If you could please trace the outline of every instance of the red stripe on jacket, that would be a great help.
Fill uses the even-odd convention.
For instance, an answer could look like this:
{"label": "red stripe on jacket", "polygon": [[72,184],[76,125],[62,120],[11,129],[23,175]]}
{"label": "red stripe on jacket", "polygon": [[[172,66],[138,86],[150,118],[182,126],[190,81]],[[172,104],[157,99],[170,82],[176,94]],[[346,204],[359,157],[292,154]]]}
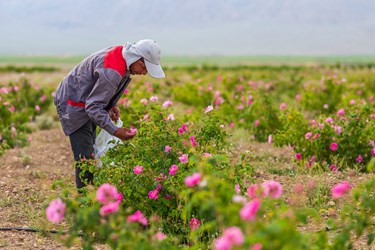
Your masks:
{"label": "red stripe on jacket", "polygon": [[110,68],[118,72],[122,77],[125,75],[126,71],[126,63],[122,54],[122,52],[123,46],[115,46],[109,50],[106,54],[104,58],[104,67],[106,68]]}
{"label": "red stripe on jacket", "polygon": [[67,100],[68,105],[73,106],[85,108],[85,103],[83,102],[75,102],[70,99]]}

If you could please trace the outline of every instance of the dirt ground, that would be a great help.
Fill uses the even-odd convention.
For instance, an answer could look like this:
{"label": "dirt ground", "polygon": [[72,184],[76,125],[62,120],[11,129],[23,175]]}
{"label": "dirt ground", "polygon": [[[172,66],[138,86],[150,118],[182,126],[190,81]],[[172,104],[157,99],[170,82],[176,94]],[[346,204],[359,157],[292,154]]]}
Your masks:
{"label": "dirt ground", "polygon": [[[69,185],[74,186],[74,173],[72,165],[72,155],[68,138],[63,133],[60,127],[34,132],[31,136],[32,140],[28,147],[12,149],[6,152],[0,159],[0,228],[13,227],[55,229],[53,225],[47,221],[44,211],[49,197],[57,197],[57,191],[51,191],[51,184],[58,179]],[[284,190],[283,197],[292,197],[295,183],[307,183],[313,179],[317,185],[325,185],[329,187],[343,180],[349,180],[354,186],[370,178],[374,178],[374,174],[367,174],[355,173],[350,176],[346,173],[326,173],[319,175],[311,175],[307,173],[301,173],[293,174],[291,160],[293,154],[291,150],[285,149],[276,149],[265,143],[250,143],[243,140],[237,148],[241,151],[248,150],[253,155],[251,164],[255,166],[256,183],[260,183],[265,180],[277,180],[281,182]],[[0,249],[67,249],[58,240],[55,235],[43,235],[39,233],[14,231],[0,231]],[[324,222],[312,223],[299,229],[302,231],[316,231],[324,229]],[[355,249],[369,249],[365,244],[365,238],[356,240]],[[96,249],[109,249],[105,246],[97,246]],[[78,245],[69,249],[80,249]],[[322,204],[323,208],[329,205]]]}

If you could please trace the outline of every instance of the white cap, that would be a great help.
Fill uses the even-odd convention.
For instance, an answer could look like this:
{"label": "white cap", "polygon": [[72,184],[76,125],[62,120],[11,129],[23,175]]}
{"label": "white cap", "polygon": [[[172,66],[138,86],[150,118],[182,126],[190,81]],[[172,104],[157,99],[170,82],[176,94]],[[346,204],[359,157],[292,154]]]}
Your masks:
{"label": "white cap", "polygon": [[160,57],[161,51],[160,46],[154,41],[149,39],[145,39],[139,41],[133,45],[131,46],[136,48],[136,50],[141,57],[144,58],[145,64],[146,67],[148,72],[152,77],[157,78],[163,78],[165,77],[165,73],[164,73],[160,64]]}

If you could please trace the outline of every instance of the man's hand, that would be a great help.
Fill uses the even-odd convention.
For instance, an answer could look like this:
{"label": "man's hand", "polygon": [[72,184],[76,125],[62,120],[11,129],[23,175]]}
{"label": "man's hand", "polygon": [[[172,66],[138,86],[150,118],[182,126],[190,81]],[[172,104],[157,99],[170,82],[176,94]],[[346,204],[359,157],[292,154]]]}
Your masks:
{"label": "man's hand", "polygon": [[119,128],[113,135],[123,140],[128,140],[132,138],[136,135],[136,132],[132,131],[128,128],[122,127],[123,128]]}
{"label": "man's hand", "polygon": [[120,116],[120,110],[117,106],[113,106],[108,112],[110,117],[113,121],[117,121]]}

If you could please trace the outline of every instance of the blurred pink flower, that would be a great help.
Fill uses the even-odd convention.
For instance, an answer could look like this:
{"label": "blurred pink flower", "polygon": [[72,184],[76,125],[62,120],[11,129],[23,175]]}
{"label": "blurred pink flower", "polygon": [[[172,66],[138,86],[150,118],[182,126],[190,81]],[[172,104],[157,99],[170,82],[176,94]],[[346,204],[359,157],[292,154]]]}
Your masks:
{"label": "blurred pink flower", "polygon": [[340,126],[333,126],[334,130],[336,134],[341,134],[342,132],[342,127]]}
{"label": "blurred pink flower", "polygon": [[330,150],[335,151],[338,149],[338,144],[336,143],[331,143],[330,146]]}
{"label": "blurred pink flower", "polygon": [[264,193],[261,186],[257,184],[252,184],[248,187],[247,192],[248,196],[252,199],[256,198],[260,198],[264,196]]}
{"label": "blurred pink flower", "polygon": [[178,133],[181,134],[182,134],[188,130],[187,124],[184,124],[178,129]]}
{"label": "blurred pink flower", "polygon": [[239,184],[235,184],[235,190],[236,194],[239,194],[241,190],[240,189],[240,185]]}
{"label": "blurred pink flower", "polygon": [[145,105],[147,105],[148,101],[148,100],[144,98],[139,101]]}
{"label": "blurred pink flower", "polygon": [[305,134],[305,138],[306,140],[311,139],[309,138],[313,135],[312,132],[309,132]]}
{"label": "blurred pink flower", "polygon": [[323,107],[324,109],[328,109],[329,107],[329,105],[328,104],[324,104]]}
{"label": "blurred pink flower", "polygon": [[301,153],[297,153],[296,152],[295,157],[297,160],[301,160],[302,158],[302,154]]}
{"label": "blurred pink flower", "polygon": [[339,111],[338,109],[337,116],[341,116],[345,115],[345,110],[344,109],[340,109]]}
{"label": "blurred pink flower", "polygon": [[156,96],[151,96],[150,99],[151,102],[155,102],[158,101],[158,97]]}
{"label": "blurred pink flower", "polygon": [[174,121],[175,119],[174,114],[169,114],[167,118],[168,121]]}
{"label": "blurred pink flower", "polygon": [[232,121],[229,125],[229,127],[233,129],[235,127],[235,123],[233,122]]}
{"label": "blurred pink flower", "polygon": [[133,172],[137,175],[141,174],[143,170],[143,167],[139,165],[138,164],[135,168],[134,166]]}
{"label": "blurred pink flower", "polygon": [[272,135],[269,135],[268,138],[268,143],[271,144],[273,140],[273,139]]}
{"label": "blurred pink flower", "polygon": [[247,200],[244,196],[239,195],[235,195],[232,197],[232,201],[236,203],[241,203],[246,204]]}
{"label": "blurred pink flower", "polygon": [[131,128],[129,129],[130,133],[135,134],[136,134],[138,130],[135,128]]}
{"label": "blurred pink flower", "polygon": [[214,241],[214,249],[217,250],[230,250],[232,247],[232,243],[228,240],[230,239],[223,237],[225,236],[222,236],[218,238]]}
{"label": "blurred pink flower", "polygon": [[59,198],[52,200],[49,204],[49,205],[46,209],[46,215],[48,220],[53,223],[60,223],[64,218],[66,206],[62,201],[60,198]]}
{"label": "blurred pink flower", "polygon": [[335,185],[331,190],[332,197],[333,199],[337,199],[341,197],[351,190],[351,186],[349,182],[345,181]]}
{"label": "blurred pink flower", "polygon": [[301,95],[299,94],[297,94],[296,97],[295,97],[298,102],[302,101],[301,100]]}
{"label": "blurred pink flower", "polygon": [[333,119],[330,117],[326,118],[325,121],[327,123],[331,123],[332,124],[333,123]]}
{"label": "blurred pink flower", "polygon": [[353,99],[351,99],[349,104],[351,105],[355,105],[356,101]]}
{"label": "blurred pink flower", "polygon": [[286,109],[287,105],[285,103],[281,103],[279,108],[281,109],[279,110],[283,110]]}
{"label": "blurred pink flower", "polygon": [[357,156],[356,160],[358,163],[362,163],[363,159],[362,155],[358,155],[358,158]]}
{"label": "blurred pink flower", "polygon": [[195,218],[192,218],[190,221],[190,229],[194,231],[195,230],[196,230],[200,227],[200,223],[199,219]]}
{"label": "blurred pink flower", "polygon": [[117,188],[114,186],[108,183],[104,183],[98,188],[96,194],[96,198],[101,204],[105,205],[110,203],[116,200],[118,193]]}
{"label": "blurred pink flower", "polygon": [[171,175],[175,175],[178,169],[178,166],[176,165],[171,165],[169,169],[169,174]]}
{"label": "blurred pink flower", "polygon": [[282,192],[282,187],[280,183],[275,181],[266,181],[262,183],[262,187],[266,196],[269,196],[273,198],[278,198],[281,196]]}
{"label": "blurred pink flower", "polygon": [[169,107],[173,105],[173,102],[168,100],[164,102],[162,106],[164,108],[165,108]]}
{"label": "blurred pink flower", "polygon": [[137,222],[145,226],[148,224],[148,220],[144,216],[140,210],[138,210],[133,214],[128,216],[127,218],[127,222]]}
{"label": "blurred pink flower", "polygon": [[254,122],[254,126],[259,126],[260,123],[259,120],[255,120]]}
{"label": "blurred pink flower", "polygon": [[158,195],[159,191],[156,189],[157,190],[153,190],[148,192],[148,196],[149,198],[154,200],[158,199]]}
{"label": "blurred pink flower", "polygon": [[42,95],[44,96],[40,97],[39,101],[42,102],[46,100],[47,96],[46,95]]}
{"label": "blurred pink flower", "polygon": [[301,183],[297,183],[294,185],[294,189],[295,193],[299,194],[303,192],[303,184]]}
{"label": "blurred pink flower", "polygon": [[106,204],[101,207],[99,212],[101,216],[103,216],[113,213],[117,212],[119,208],[119,202],[113,202]]}
{"label": "blurred pink flower", "polygon": [[164,233],[160,232],[158,232],[154,235],[154,239],[161,241],[165,239],[167,237]]}
{"label": "blurred pink flower", "polygon": [[116,202],[119,203],[121,203],[123,199],[123,194],[120,192],[119,192],[116,198]]}
{"label": "blurred pink flower", "polygon": [[14,113],[16,109],[15,108],[13,105],[8,109],[11,113]]}
{"label": "blurred pink flower", "polygon": [[262,244],[260,243],[256,243],[252,245],[251,245],[249,250],[262,250]]}
{"label": "blurred pink flower", "polygon": [[320,134],[317,133],[313,135],[313,139],[316,139],[320,137]]}
{"label": "blurred pink flower", "polygon": [[242,245],[244,242],[244,236],[240,228],[239,228],[235,226],[227,228],[226,228],[223,233],[223,236],[229,240],[229,243],[230,241],[232,245]]}
{"label": "blurred pink flower", "polygon": [[335,164],[331,164],[329,167],[331,171],[332,170],[334,172],[338,172],[338,169],[336,165]]}
{"label": "blurred pink flower", "polygon": [[236,109],[237,107],[237,110],[242,110],[246,107],[242,104],[238,104],[240,105],[237,105]]}
{"label": "blurred pink flower", "polygon": [[197,146],[197,142],[195,140],[194,136],[192,136],[189,138],[192,146],[195,147]]}
{"label": "blurred pink flower", "polygon": [[256,215],[257,212],[260,206],[260,199],[258,198],[255,199],[247,203],[240,211],[240,217],[243,219],[241,220],[251,221],[255,219]]}
{"label": "blurred pink flower", "polygon": [[211,105],[210,105],[206,107],[204,112],[207,113],[213,110],[213,106]]}
{"label": "blurred pink flower", "polygon": [[371,151],[371,155],[374,156],[375,156],[375,148],[372,148]]}
{"label": "blurred pink flower", "polygon": [[166,145],[164,149],[164,153],[165,151],[166,153],[172,151],[170,150],[173,148],[168,145]]}
{"label": "blurred pink flower", "polygon": [[201,174],[199,173],[195,173],[190,176],[187,176],[185,179],[185,183],[187,187],[192,187],[198,185],[201,179]]}
{"label": "blurred pink flower", "polygon": [[179,158],[180,162],[183,163],[187,163],[188,161],[188,154],[184,154],[180,157]]}
{"label": "blurred pink flower", "polygon": [[35,110],[39,112],[41,109],[39,105],[36,105],[35,108]]}
{"label": "blurred pink flower", "polygon": [[204,152],[203,155],[205,157],[211,157],[212,155],[210,153]]}

